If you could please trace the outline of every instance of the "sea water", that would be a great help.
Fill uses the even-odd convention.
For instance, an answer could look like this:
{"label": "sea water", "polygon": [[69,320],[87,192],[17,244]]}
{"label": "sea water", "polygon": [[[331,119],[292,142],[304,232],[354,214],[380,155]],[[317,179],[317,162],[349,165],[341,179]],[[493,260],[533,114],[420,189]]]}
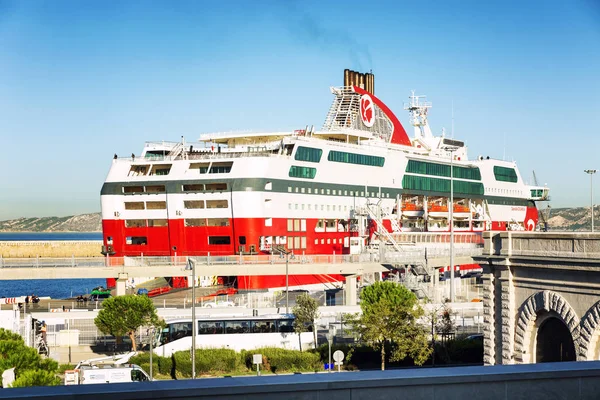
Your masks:
{"label": "sea water", "polygon": [[[105,279],[65,279],[19,280],[2,280],[2,272],[0,268],[0,297],[13,297],[30,295],[34,294],[40,297],[48,296],[52,298],[62,299],[67,298],[81,294],[89,294],[94,287],[102,285],[107,285]],[[102,240],[102,232],[87,232],[83,233],[75,232],[58,232],[54,233],[38,232],[11,232],[9,233],[0,233],[0,241],[45,241],[56,240],[60,241],[83,240]]]}

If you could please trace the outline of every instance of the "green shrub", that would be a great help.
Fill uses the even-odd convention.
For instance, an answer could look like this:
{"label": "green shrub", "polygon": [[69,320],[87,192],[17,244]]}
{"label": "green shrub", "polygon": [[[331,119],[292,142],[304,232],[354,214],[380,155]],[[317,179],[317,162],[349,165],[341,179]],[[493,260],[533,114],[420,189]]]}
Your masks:
{"label": "green shrub", "polygon": [[54,372],[42,370],[25,370],[17,377],[11,386],[15,388],[18,387],[41,386],[56,386],[61,384],[61,380],[56,376]]}
{"label": "green shrub", "polygon": [[[233,350],[224,348],[220,349],[196,349],[196,375],[206,374],[231,373],[237,371],[241,365],[240,355]],[[191,355],[189,351],[181,351],[174,354],[175,369],[184,377],[191,377],[192,373]]]}
{"label": "green shrub", "polygon": [[483,364],[483,341],[462,339],[458,339],[456,340],[451,340],[442,345],[436,345],[436,361],[440,361],[447,364]]}
{"label": "green shrub", "polygon": [[256,367],[252,364],[252,356],[255,354],[262,354],[263,358],[263,369],[276,373],[289,372],[298,372],[317,371],[322,369],[321,363],[319,355],[313,352],[302,352],[295,350],[290,350],[278,348],[261,348],[250,351],[246,351],[241,354],[243,358],[246,366],[250,371]]}
{"label": "green shrub", "polygon": [[158,369],[161,375],[170,375],[172,370],[173,364],[172,359],[169,357],[158,357]]}

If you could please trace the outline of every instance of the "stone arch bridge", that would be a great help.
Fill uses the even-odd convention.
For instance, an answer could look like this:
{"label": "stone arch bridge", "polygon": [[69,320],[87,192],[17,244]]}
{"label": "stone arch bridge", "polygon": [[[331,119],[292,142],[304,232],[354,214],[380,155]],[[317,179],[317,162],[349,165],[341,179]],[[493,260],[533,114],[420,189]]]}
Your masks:
{"label": "stone arch bridge", "polygon": [[582,233],[486,232],[484,254],[473,259],[484,267],[484,361],[485,365],[567,361],[600,360],[600,234]]}

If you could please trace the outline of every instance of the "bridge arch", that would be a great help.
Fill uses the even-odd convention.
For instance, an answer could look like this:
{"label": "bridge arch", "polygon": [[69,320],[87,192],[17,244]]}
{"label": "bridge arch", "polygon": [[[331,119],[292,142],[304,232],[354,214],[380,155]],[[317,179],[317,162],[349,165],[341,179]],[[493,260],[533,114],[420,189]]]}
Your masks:
{"label": "bridge arch", "polygon": [[516,362],[523,363],[531,363],[536,362],[537,338],[539,330],[553,319],[558,319],[564,324],[570,334],[568,340],[572,341],[574,349],[574,356],[576,360],[585,360],[586,358],[582,356],[579,337],[580,333],[580,320],[576,313],[566,300],[559,294],[552,291],[544,290],[531,295],[521,306],[519,310],[515,331],[514,348],[514,357]]}
{"label": "bridge arch", "polygon": [[590,308],[582,318],[580,332],[580,356],[585,360],[600,360],[600,301],[598,301]]}

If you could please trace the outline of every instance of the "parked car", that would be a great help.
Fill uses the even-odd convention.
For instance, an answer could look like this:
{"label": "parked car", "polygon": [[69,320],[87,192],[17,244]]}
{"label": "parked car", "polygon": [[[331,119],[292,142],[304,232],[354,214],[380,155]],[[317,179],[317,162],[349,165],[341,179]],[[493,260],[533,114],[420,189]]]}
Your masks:
{"label": "parked car", "polygon": [[230,307],[234,307],[235,303],[231,301],[225,300],[214,300],[216,301],[212,301],[204,303],[203,306],[205,308],[217,308]]}
{"label": "parked car", "polygon": [[90,295],[90,301],[94,302],[97,301],[101,301],[110,297],[111,297],[111,294],[109,293],[105,293],[103,294],[94,294]]}

